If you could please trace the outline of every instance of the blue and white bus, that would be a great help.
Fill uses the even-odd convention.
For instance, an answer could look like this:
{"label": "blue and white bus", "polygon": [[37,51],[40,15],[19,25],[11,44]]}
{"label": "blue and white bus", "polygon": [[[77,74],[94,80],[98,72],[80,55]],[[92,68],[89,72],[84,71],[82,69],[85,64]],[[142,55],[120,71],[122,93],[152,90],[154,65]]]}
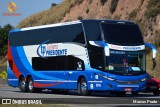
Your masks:
{"label": "blue and white bus", "polygon": [[83,95],[87,95],[94,91],[107,91],[116,93],[118,95],[125,95],[126,92],[132,92],[132,94],[138,94],[138,92],[144,91],[146,87],[146,82],[147,78],[146,73],[146,62],[145,47],[148,46],[152,48],[153,52],[153,58],[157,57],[156,56],[156,50],[154,46],[150,44],[145,44],[141,33],[138,25],[133,22],[128,21],[110,20],[95,20],[83,20],[68,22],[47,25],[23,28],[19,29],[11,30],[9,34],[8,45],[8,84],[13,87],[19,87],[22,92],[39,92],[44,89],[55,91],[60,90],[77,90],[79,94]]}

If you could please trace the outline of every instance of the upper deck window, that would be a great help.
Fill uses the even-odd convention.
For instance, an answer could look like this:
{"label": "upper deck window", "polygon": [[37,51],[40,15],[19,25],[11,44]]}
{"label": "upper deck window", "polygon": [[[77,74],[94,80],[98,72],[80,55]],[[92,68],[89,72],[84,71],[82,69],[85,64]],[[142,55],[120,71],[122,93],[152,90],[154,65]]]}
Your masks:
{"label": "upper deck window", "polygon": [[44,42],[45,41],[50,40],[46,43],[61,43],[72,42],[81,44],[85,44],[85,39],[83,30],[81,22],[77,24],[67,25],[54,27],[42,28],[40,29],[28,30],[16,32],[12,32],[9,36],[9,41],[11,46],[18,46],[35,45],[40,44]]}
{"label": "upper deck window", "polygon": [[104,37],[104,40],[108,43],[120,45],[130,46],[133,45],[142,45],[144,44],[142,35],[138,26],[139,25],[134,24],[130,24],[118,23],[101,23],[102,33]]}

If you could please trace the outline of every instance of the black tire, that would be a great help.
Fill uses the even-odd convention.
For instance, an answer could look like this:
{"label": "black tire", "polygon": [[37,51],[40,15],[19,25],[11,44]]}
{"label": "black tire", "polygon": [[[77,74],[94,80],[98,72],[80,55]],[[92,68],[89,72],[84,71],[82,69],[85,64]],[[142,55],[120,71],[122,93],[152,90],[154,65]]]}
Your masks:
{"label": "black tire", "polygon": [[25,77],[21,77],[19,81],[19,89],[23,92],[27,92],[27,87],[26,82],[24,78]]}
{"label": "black tire", "polygon": [[121,97],[125,96],[126,92],[124,91],[120,92],[122,91],[119,91],[115,92],[115,93],[117,97]]}
{"label": "black tire", "polygon": [[139,92],[135,91],[130,93],[132,93],[132,95],[138,95]]}
{"label": "black tire", "polygon": [[52,89],[52,93],[55,94],[59,94],[60,92],[60,90],[56,89]]}
{"label": "black tire", "polygon": [[62,90],[56,89],[52,89],[52,93],[55,94],[64,94],[64,95],[68,94],[68,90]]}
{"label": "black tire", "polygon": [[88,89],[87,82],[85,78],[82,78],[78,84],[78,94],[84,96],[90,95],[90,91],[88,91]]}
{"label": "black tire", "polygon": [[29,77],[27,80],[27,86],[28,92],[32,93],[35,92],[34,88],[33,81],[32,77]]}
{"label": "black tire", "polygon": [[154,96],[158,96],[160,93],[159,91],[153,91]]}
{"label": "black tire", "polygon": [[32,77],[29,77],[27,80],[27,88],[28,92],[33,93],[38,93],[42,92],[42,89],[38,88],[35,88],[33,84],[33,80]]}

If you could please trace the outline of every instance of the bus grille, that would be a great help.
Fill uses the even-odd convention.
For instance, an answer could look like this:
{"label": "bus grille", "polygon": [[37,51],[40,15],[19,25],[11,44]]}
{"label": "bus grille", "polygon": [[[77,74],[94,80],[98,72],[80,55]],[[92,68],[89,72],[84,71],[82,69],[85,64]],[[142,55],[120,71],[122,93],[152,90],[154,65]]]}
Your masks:
{"label": "bus grille", "polygon": [[116,80],[116,82],[118,82],[120,84],[124,84],[128,85],[133,84],[138,84],[142,81],[122,81]]}

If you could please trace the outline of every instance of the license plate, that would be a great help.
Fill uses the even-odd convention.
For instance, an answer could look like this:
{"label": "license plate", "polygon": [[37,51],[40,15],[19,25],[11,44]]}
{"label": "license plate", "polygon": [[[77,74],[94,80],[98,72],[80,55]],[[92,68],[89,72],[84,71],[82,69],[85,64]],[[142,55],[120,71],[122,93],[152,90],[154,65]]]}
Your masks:
{"label": "license plate", "polygon": [[132,91],[131,88],[125,88],[126,93],[127,92],[131,92]]}

